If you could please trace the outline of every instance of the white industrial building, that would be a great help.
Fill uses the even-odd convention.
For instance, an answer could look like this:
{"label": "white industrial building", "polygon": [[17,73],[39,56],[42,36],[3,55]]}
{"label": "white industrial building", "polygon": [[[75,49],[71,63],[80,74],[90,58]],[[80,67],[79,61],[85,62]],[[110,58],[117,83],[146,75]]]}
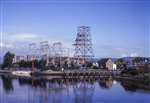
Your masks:
{"label": "white industrial building", "polygon": [[34,43],[29,44],[29,50],[27,54],[25,55],[18,55],[16,54],[14,58],[13,63],[16,63],[21,61],[22,60],[26,61],[39,60],[43,59],[47,61],[48,64],[50,58],[56,58],[60,57],[65,58],[63,57],[68,57],[70,56],[69,49],[70,48],[67,48],[63,47],[62,43],[60,42],[56,42],[51,45],[47,42],[49,41],[44,41],[39,43],[41,44],[38,46]]}

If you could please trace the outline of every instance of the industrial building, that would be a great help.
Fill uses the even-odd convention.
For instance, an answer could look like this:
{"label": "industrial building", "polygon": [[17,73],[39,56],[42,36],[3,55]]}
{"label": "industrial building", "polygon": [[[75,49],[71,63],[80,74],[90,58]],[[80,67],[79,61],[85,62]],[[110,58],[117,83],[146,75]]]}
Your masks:
{"label": "industrial building", "polygon": [[92,59],[94,56],[92,45],[92,41],[91,37],[90,28],[89,26],[81,26],[77,28],[77,35],[75,41],[74,45],[73,43],[74,48],[75,48],[73,52],[74,52],[74,56],[69,55],[72,53],[72,52],[70,48],[65,48],[61,42],[55,42],[51,44],[50,45],[48,41],[43,41],[38,44],[34,43],[29,44],[29,51],[27,55],[19,56],[21,55],[16,55],[13,61],[13,63],[16,63],[21,61],[22,60],[26,61],[41,60],[41,59],[46,60],[46,64],[47,66],[53,64],[62,64],[67,63],[68,65],[72,62],[74,62],[74,64],[77,64],[82,66],[84,64],[88,61],[92,60]]}

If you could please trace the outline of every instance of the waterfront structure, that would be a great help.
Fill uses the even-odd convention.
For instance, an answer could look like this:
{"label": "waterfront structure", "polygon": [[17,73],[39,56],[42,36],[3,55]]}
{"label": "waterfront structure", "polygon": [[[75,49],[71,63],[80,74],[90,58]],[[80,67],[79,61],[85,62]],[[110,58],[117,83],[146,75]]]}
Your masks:
{"label": "waterfront structure", "polygon": [[116,64],[114,64],[114,62],[110,59],[108,59],[106,63],[106,68],[109,70],[116,70],[117,68]]}
{"label": "waterfront structure", "polygon": [[113,66],[113,70],[117,70],[117,64],[114,63]]}
{"label": "waterfront structure", "polygon": [[91,60],[94,56],[92,45],[92,41],[91,37],[90,28],[89,26],[81,26],[77,28],[77,36],[75,40],[75,45],[74,43],[75,49],[74,58],[75,58],[77,63],[81,64],[85,64],[85,62]]}
{"label": "waterfront structure", "polygon": [[93,64],[92,65],[96,67],[100,67],[99,66],[98,62],[93,62]]}
{"label": "waterfront structure", "polygon": [[115,64],[115,60],[114,60],[110,58],[104,58],[98,61],[100,69],[101,68],[102,69],[115,70],[117,69],[117,65]]}

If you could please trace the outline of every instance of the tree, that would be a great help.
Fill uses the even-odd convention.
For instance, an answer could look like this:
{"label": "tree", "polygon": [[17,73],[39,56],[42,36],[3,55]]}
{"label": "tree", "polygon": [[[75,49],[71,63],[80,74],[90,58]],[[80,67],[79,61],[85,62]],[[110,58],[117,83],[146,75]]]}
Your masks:
{"label": "tree", "polygon": [[26,63],[24,60],[21,60],[19,63],[19,67],[25,67]]}
{"label": "tree", "polygon": [[42,69],[46,67],[46,60],[40,59],[42,60],[39,60],[38,64],[38,68]]}
{"label": "tree", "polygon": [[141,60],[141,58],[139,57],[137,57],[132,60],[132,61],[135,65],[135,63],[139,63]]}
{"label": "tree", "polygon": [[127,65],[125,61],[121,58],[116,61],[117,67],[117,68],[122,69],[126,69],[127,67]]}
{"label": "tree", "polygon": [[91,68],[92,68],[93,65],[92,62],[86,62],[86,67]]}
{"label": "tree", "polygon": [[106,69],[106,63],[109,58],[104,58],[98,61],[98,63],[100,68],[102,69]]}
{"label": "tree", "polygon": [[12,78],[9,76],[2,75],[1,77],[3,84],[2,82],[3,86],[3,87],[6,93],[9,93],[14,90],[13,83],[12,82]]}
{"label": "tree", "polygon": [[34,67],[37,68],[39,67],[39,61],[35,59],[33,62],[34,62]]}
{"label": "tree", "polygon": [[2,68],[6,68],[7,66],[9,69],[12,65],[13,59],[15,55],[12,53],[10,53],[9,51],[5,54],[3,64],[2,63]]}
{"label": "tree", "polygon": [[149,59],[144,57],[137,57],[133,59],[133,62],[134,64],[139,63],[145,62],[145,60],[149,61]]}

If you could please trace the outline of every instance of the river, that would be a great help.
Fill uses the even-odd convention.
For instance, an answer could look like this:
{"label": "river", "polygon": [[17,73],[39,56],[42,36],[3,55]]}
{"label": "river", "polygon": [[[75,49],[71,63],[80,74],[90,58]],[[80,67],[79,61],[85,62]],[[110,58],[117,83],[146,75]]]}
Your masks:
{"label": "river", "polygon": [[114,80],[110,78],[90,78],[70,79],[54,78],[50,79],[42,78],[37,78],[35,77],[31,78],[15,77],[8,75],[1,75],[0,78],[0,103],[150,103],[150,90],[139,87],[138,85],[132,82],[124,81],[120,81]]}

